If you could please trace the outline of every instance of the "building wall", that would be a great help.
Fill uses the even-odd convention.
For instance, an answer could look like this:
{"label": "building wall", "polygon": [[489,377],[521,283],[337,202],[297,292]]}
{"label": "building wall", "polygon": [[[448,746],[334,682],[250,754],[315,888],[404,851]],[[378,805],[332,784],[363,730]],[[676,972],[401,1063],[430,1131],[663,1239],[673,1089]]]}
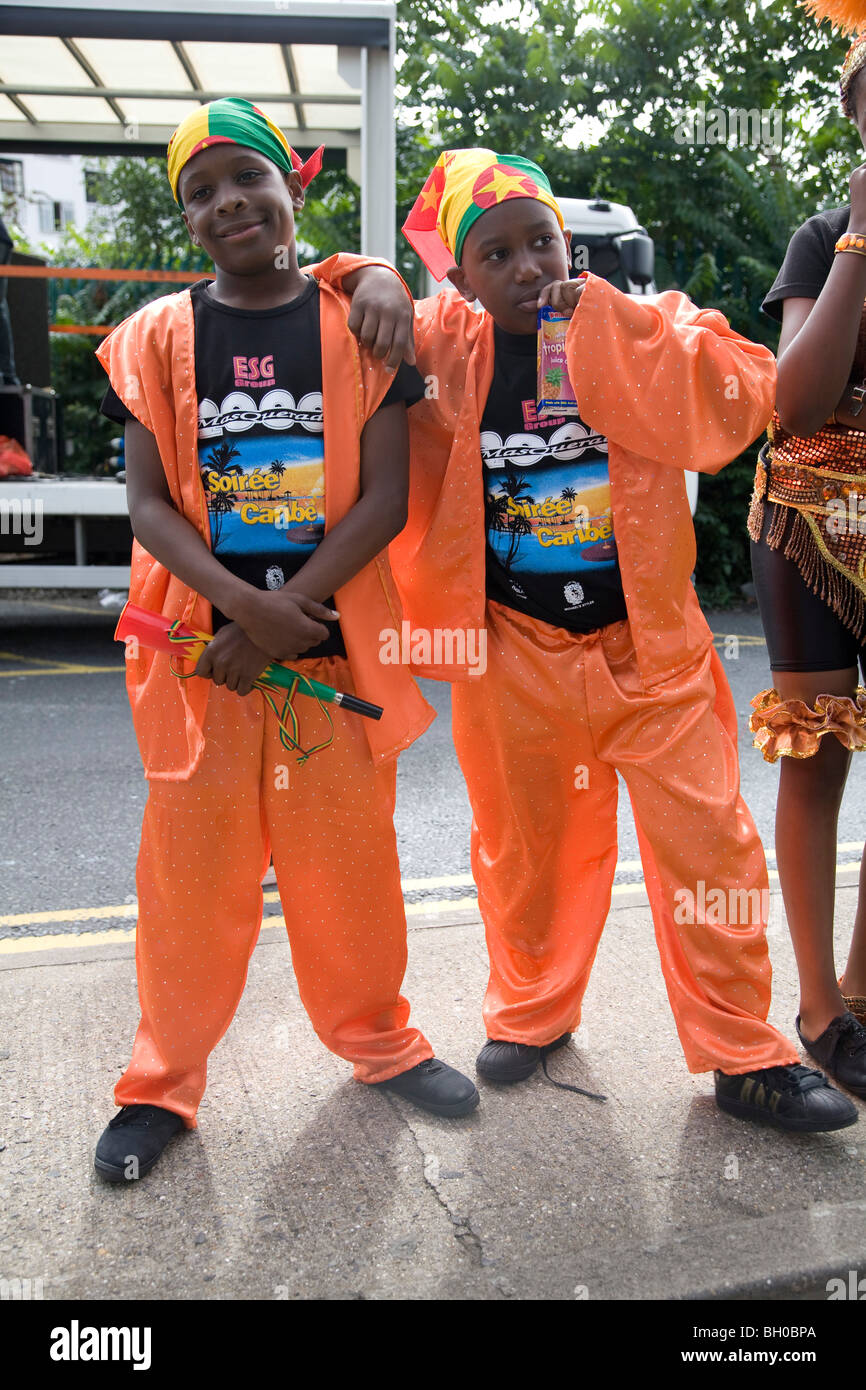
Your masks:
{"label": "building wall", "polygon": [[64,227],[71,222],[79,229],[84,228],[96,204],[88,200],[83,158],[75,155],[7,154],[0,150],[0,186],[3,196],[1,206],[7,208],[6,220],[15,222],[30,245],[35,249],[43,245],[55,250],[61,240]]}

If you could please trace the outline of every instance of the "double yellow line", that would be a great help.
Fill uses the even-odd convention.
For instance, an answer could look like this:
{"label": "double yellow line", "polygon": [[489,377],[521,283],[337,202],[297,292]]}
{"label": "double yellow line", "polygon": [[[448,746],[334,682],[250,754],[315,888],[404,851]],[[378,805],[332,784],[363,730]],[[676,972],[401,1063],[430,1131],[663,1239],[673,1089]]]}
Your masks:
{"label": "double yellow line", "polygon": [[[9,937],[0,939],[0,957],[56,949],[76,949],[107,944],[135,942],[136,928],[132,926],[83,933],[63,932],[27,937]],[[0,915],[0,928],[44,926],[54,924],[138,918],[137,902],[86,908],[70,908],[41,912]],[[435,912],[451,911],[464,912],[477,908],[477,897],[473,894],[451,899],[425,899],[404,905],[409,919]],[[401,884],[404,893],[423,892],[446,888],[475,888],[471,874],[461,874],[402,879]],[[857,854],[857,859],[839,859],[836,872],[850,873],[858,869],[864,846],[863,842],[843,842],[837,846],[839,854]],[[613,898],[645,893],[645,883],[642,879],[615,884],[612,891]],[[264,918],[262,930],[285,928],[285,919],[281,914]],[[642,868],[640,860],[618,861],[617,873],[637,872]],[[263,893],[264,903],[279,902],[279,892],[270,890]],[[771,868],[768,875],[771,882],[778,882],[778,872]],[[776,857],[768,852],[768,859]]]}

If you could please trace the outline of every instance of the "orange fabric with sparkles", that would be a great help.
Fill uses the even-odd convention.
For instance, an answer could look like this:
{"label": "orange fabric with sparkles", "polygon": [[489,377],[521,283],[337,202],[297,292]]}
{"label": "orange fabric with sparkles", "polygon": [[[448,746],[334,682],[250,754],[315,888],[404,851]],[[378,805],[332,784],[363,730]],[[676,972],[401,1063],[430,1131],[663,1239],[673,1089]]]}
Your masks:
{"label": "orange fabric with sparkles", "polygon": [[[764,430],[772,409],[776,377],[772,352],[737,335],[719,311],[698,309],[684,295],[672,291],[645,298],[628,296],[590,274],[565,339],[569,370],[584,421],[608,438],[610,492],[619,560],[641,677],[648,688],[687,667],[713,640],[690,581],[695,562],[695,542],[682,469],[716,473]],[[419,370],[429,379],[428,396],[409,411],[412,457],[409,522],[388,551],[407,619],[418,627],[478,629],[484,627],[485,578],[484,496],[479,450],[480,421],[493,373],[493,323],[488,313],[477,314],[453,290],[416,304],[416,349]],[[450,680],[468,677],[468,670],[417,666],[417,673]]]}
{"label": "orange fabric with sparkles", "polygon": [[[690,579],[696,556],[683,468],[715,473],[762,431],[772,410],[776,363],[768,349],[737,336],[718,311],[698,309],[678,292],[634,299],[590,275],[565,339],[569,370],[584,421],[608,438],[611,505],[629,621],[585,637],[540,623],[486,600],[484,510],[479,425],[493,374],[493,323],[451,292],[416,305],[417,362],[432,390],[410,413],[412,464],[409,524],[389,549],[406,617],[414,627],[488,629],[488,668],[481,676],[451,667],[416,668],[454,682],[453,732],[474,813],[473,860],[492,965],[484,1015],[490,1037],[542,1045],[574,1027],[608,907],[616,857],[616,769],[623,774],[632,798],[662,964],[681,1041],[690,1069],[738,1072],[798,1061],[793,1047],[765,1022],[771,992],[762,901],[751,925],[714,927],[700,908],[699,888],[758,892],[768,883],[762,847],[740,794],[733,701]],[[677,889],[692,891],[700,920],[691,925],[673,921]],[[574,787],[577,764],[588,769],[587,788]]]}
{"label": "orange fabric with sparkles", "polygon": [[[485,676],[453,686],[453,735],[473,809],[472,860],[491,963],[483,1016],[490,1038],[543,1045],[579,1026],[581,1003],[610,904],[617,857],[617,770],[630,795],[665,983],[689,1070],[736,1073],[799,1061],[795,1049],[767,1022],[772,974],[765,939],[768,880],[762,845],[739,791],[735,709],[714,648],[651,693],[643,688],[628,622],[615,623],[586,636],[551,627],[492,602],[488,604],[488,666]],[[708,895],[710,887],[723,891],[725,908]]]}
{"label": "orange fabric with sparkles", "polygon": [[[422,733],[435,715],[405,668],[379,662],[379,630],[400,627],[401,613],[386,557],[381,554],[335,594],[348,660],[293,662],[299,671],[385,707],[380,722],[333,710],[334,742],[301,768],[278,742],[276,721],[257,691],[243,699],[205,679],[172,676],[169,656],[144,649],[127,664],[127,684],[139,748],[150,785],[138,865],[137,965],[142,1016],[131,1063],[115,1092],[117,1104],[150,1103],[177,1111],[191,1127],[205,1083],[207,1056],[225,1031],[239,1002],[262,915],[261,879],[272,849],[301,997],[317,1033],[330,1049],[353,1063],[359,1081],[386,1080],[432,1055],[429,1044],[408,1022],[409,1006],[399,993],[406,962],[406,926],[392,817],[396,755]],[[112,333],[97,353],[119,397],[155,437],[175,507],[212,544],[198,463],[193,312],[188,291],[146,306]],[[363,261],[338,257],[310,269],[322,283],[321,307],[326,533],[354,506],[360,490],[360,434],[394,378],[353,340],[347,326],[347,303],[326,282]],[[209,632],[212,607],[135,543],[130,598],[141,606]],[[327,726],[313,699],[296,703],[305,747],[327,736]],[[289,789],[275,785],[279,767],[289,769]]]}
{"label": "orange fabric with sparkles", "polygon": [[[197,456],[197,402],[195,388],[194,321],[189,290],[147,304],[110,334],[96,352],[122,402],[155,436],[175,506],[212,546]],[[347,325],[348,302],[328,282],[366,262],[361,258],[337,256],[304,270],[316,276],[322,289],[321,307],[326,533],[334,528],[359,497],[360,434],[394,379],[367,350],[360,350]],[[404,667],[383,665],[378,659],[380,630],[400,628],[401,610],[385,554],[376,557],[335,594],[349,661],[360,697],[385,708],[381,721],[362,720],[375,762],[393,759],[428,727],[435,715]],[[212,682],[198,678],[180,682],[170,673],[168,658],[142,648],[137,659],[127,661],[127,685],[139,746],[148,779],[186,780],[199,764],[204,750],[203,726]],[[211,631],[211,605],[133,542],[130,600],[201,631]]]}
{"label": "orange fabric with sparkles", "polygon": [[[300,998],[317,1034],[330,1051],[353,1063],[356,1080],[383,1081],[434,1055],[428,1041],[408,1023],[409,1003],[399,994],[407,957],[405,917],[393,819],[396,766],[375,769],[360,718],[334,713],[334,743],[301,768],[280,745],[276,721],[257,691],[244,698],[214,686],[207,706],[204,753],[194,774],[185,782],[152,781],[146,806],[137,874],[139,912],[136,950],[141,1016],[130,1065],[115,1089],[116,1104],[146,1103],[177,1111],[191,1128],[205,1087],[207,1057],[228,1027],[240,1000],[262,917],[261,880],[272,852]],[[351,692],[351,673],[344,659],[298,661],[303,674]],[[300,724],[310,741],[328,729],[313,700],[305,700]]]}

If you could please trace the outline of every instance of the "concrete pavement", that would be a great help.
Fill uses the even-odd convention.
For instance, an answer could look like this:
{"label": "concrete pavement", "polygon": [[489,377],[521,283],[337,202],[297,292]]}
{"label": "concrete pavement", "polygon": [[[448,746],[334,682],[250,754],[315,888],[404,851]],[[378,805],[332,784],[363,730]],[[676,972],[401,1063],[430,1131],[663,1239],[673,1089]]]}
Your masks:
{"label": "concrete pavement", "polygon": [[[0,957],[0,1183],[5,1195],[0,1223],[1,1277],[42,1280],[45,1299],[306,1300],[565,1300],[825,1297],[828,1278],[866,1269],[866,1125],[818,1136],[789,1136],[722,1115],[713,1104],[711,1079],[686,1073],[663,986],[648,912],[637,897],[617,903],[605,930],[576,1042],[550,1059],[551,1075],[609,1095],[606,1104],[553,1088],[540,1074],[517,1088],[496,1088],[482,1082],[480,1108],[465,1120],[441,1120],[351,1081],[348,1067],[319,1045],[299,1004],[282,929],[263,930],[237,1018],[214,1054],[198,1131],[181,1135],[142,1182],[122,1189],[101,1183],[92,1170],[92,1147],[112,1112],[111,1086],[127,1062],[137,1013],[132,945],[24,939]],[[483,1033],[479,1012],[487,961],[477,915],[442,916],[412,923],[406,991],[439,1056],[470,1073]],[[790,1035],[798,996],[791,949],[777,909],[770,940],[776,974],[772,1020]],[[847,885],[838,894],[838,959],[849,939],[857,888]]]}

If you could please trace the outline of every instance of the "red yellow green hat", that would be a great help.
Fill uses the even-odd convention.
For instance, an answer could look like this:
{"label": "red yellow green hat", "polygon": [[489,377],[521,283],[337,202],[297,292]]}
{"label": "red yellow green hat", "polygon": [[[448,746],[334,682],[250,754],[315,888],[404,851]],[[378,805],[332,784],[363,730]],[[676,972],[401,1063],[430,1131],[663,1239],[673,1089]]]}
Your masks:
{"label": "red yellow green hat", "polygon": [[522,156],[500,155],[483,147],[444,152],[436,162],[402,228],[404,235],[437,281],[441,281],[455,264],[459,264],[467,231],[484,212],[508,199],[533,198],[550,207],[556,214],[560,227],[564,227],[564,220],[544,171],[532,161]]}
{"label": "red yellow green hat", "polygon": [[188,161],[202,150],[218,143],[234,143],[256,150],[287,172],[294,170],[300,173],[302,183],[305,188],[321,168],[324,146],[320,147],[305,163],[292,148],[282,131],[260,108],[244,98],[230,97],[210,102],[187,117],[174,131],[167,148],[167,173],[175,200],[182,207],[178,192],[178,184],[181,171]]}

